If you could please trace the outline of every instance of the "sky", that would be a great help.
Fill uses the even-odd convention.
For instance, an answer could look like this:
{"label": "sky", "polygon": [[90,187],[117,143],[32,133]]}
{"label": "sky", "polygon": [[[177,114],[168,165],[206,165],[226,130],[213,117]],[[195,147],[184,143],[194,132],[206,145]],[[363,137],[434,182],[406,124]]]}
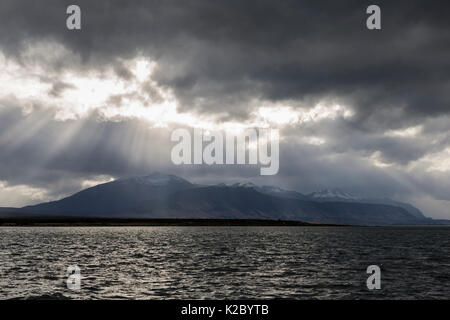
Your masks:
{"label": "sky", "polygon": [[[260,185],[276,185],[306,193],[327,188],[337,188],[362,196],[387,197],[412,203],[430,217],[450,219],[450,25],[448,1],[272,1],[203,0],[177,1],[69,1],[51,0],[39,1],[1,0],[0,6],[0,206],[22,206],[61,198],[85,188],[121,177],[148,174],[154,171],[172,173],[199,183],[213,183],[249,180]],[[171,133],[178,128],[201,128],[207,130],[236,130],[256,127],[277,128],[280,133],[280,167],[277,176],[260,176],[258,167],[246,165],[173,165],[170,159]],[[366,7],[376,3],[381,9],[382,30],[367,30]],[[75,3],[81,8],[81,30],[68,30],[66,8]]]}

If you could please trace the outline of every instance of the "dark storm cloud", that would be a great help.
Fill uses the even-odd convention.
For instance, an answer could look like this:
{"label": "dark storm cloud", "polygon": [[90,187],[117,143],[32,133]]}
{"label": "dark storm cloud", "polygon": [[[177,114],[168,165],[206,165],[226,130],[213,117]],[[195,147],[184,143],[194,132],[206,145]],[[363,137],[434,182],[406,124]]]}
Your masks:
{"label": "dark storm cloud", "polygon": [[[206,114],[220,114],[222,120],[247,119],[261,101],[277,102],[299,108],[312,107],[318,102],[338,103],[354,110],[354,117],[300,125],[283,130],[284,139],[280,149],[280,173],[275,177],[258,178],[262,184],[276,184],[306,192],[326,187],[337,187],[373,195],[406,197],[421,194],[449,201],[448,173],[429,173],[427,166],[407,171],[407,166],[427,155],[437,153],[450,145],[450,58],[450,5],[448,1],[375,1],[382,8],[382,31],[368,31],[365,26],[367,1],[209,1],[203,0],[181,1],[65,1],[55,0],[37,1],[1,0],[0,5],[0,51],[22,63],[34,62],[55,71],[112,68],[123,80],[134,77],[121,60],[143,54],[158,63],[152,80],[172,89],[179,102],[180,111],[192,110]],[[13,185],[22,184],[46,188],[56,197],[79,190],[83,179],[98,175],[120,176],[147,173],[153,170],[166,171],[207,182],[218,182],[242,177],[255,178],[258,169],[234,166],[174,168],[170,163],[170,129],[149,129],[145,123],[135,120],[108,122],[94,114],[84,120],[56,121],[52,110],[42,108],[27,115],[22,113],[9,101],[0,101],[0,179]],[[25,56],[27,46],[46,41],[61,44],[71,52],[64,56],[51,59],[51,46],[36,56]],[[66,6],[77,3],[82,8],[82,31],[70,31],[65,28]],[[405,137],[385,134],[391,130],[400,130],[421,125],[422,130],[417,136]],[[57,79],[41,79],[52,85],[50,93],[57,96],[71,87]],[[303,136],[318,136],[327,141],[323,146],[313,146],[298,142]],[[380,161],[394,166],[383,168],[374,167],[370,159],[377,152]],[[111,93],[110,104],[117,104],[125,97]],[[150,92],[156,101],[162,97]]]}
{"label": "dark storm cloud", "polygon": [[[116,58],[133,56],[138,52],[144,52],[160,63],[155,77],[160,83],[172,87],[181,101],[181,109],[195,108],[206,113],[224,112],[225,105],[230,117],[243,118],[248,116],[249,101],[255,98],[282,101],[292,99],[313,102],[327,97],[340,99],[358,110],[358,121],[383,123],[391,116],[380,111],[396,108],[403,110],[396,125],[413,117],[427,117],[449,112],[450,61],[447,56],[450,51],[449,6],[448,1],[377,1],[382,9],[382,31],[368,31],[365,26],[367,3],[362,1],[118,1],[76,1],[82,9],[82,31],[70,32],[65,27],[65,9],[70,1],[2,1],[0,13],[0,42],[5,50],[16,54],[23,44],[31,40],[54,39],[80,54],[85,64],[97,65],[117,63]],[[117,66],[118,73],[127,76],[126,70]]]}
{"label": "dark storm cloud", "polygon": [[[433,153],[441,151],[450,145],[450,117],[443,118],[419,122],[415,121],[410,123],[412,127],[417,129],[417,135],[407,136],[396,135],[389,131],[379,130],[365,130],[346,119],[325,120],[317,124],[305,124],[296,128],[289,128],[283,131],[286,138],[295,141],[295,136],[317,136],[325,138],[327,151],[333,154],[340,154],[357,152],[362,156],[370,157],[376,152],[380,152],[380,159],[385,163],[391,164],[406,165],[421,158],[429,153]],[[418,127],[413,126],[418,124],[422,125]]]}

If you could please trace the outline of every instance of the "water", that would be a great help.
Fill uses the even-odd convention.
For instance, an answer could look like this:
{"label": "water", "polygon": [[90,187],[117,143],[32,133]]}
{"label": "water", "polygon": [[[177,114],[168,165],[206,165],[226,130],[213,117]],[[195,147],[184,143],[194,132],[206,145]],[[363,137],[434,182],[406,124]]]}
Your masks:
{"label": "water", "polygon": [[[0,298],[75,299],[253,299],[287,298],[294,299],[450,299],[450,228],[441,227],[357,228],[323,227],[29,227],[0,227]],[[369,291],[366,286],[366,267],[373,264],[381,266],[381,290]],[[81,289],[76,291],[69,290],[66,285],[66,270],[69,265],[78,265],[81,269]]]}

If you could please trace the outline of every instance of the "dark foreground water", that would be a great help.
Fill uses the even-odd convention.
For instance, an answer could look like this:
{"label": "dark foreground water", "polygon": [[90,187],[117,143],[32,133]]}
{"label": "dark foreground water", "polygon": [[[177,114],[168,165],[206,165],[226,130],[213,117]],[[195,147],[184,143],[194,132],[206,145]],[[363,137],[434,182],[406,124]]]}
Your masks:
{"label": "dark foreground water", "polygon": [[[450,299],[450,228],[439,227],[391,228],[288,227],[29,227],[0,227],[0,298],[75,298],[102,299],[106,298],[159,299],[263,299],[270,298],[320,299]],[[381,266],[381,290],[369,291],[366,286],[366,267],[373,264]],[[78,265],[81,270],[81,289],[76,291],[68,290],[66,283],[68,265]]]}

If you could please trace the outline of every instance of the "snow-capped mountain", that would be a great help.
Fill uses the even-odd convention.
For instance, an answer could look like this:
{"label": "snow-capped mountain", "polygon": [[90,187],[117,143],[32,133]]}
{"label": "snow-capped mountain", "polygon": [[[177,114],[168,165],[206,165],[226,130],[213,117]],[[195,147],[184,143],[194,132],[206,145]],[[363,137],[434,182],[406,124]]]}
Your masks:
{"label": "snow-capped mountain", "polygon": [[327,189],[316,192],[311,193],[306,196],[314,201],[329,202],[352,202],[370,204],[380,204],[394,206],[399,207],[406,210],[410,214],[418,218],[426,218],[420,210],[409,204],[387,198],[379,198],[363,197],[359,197],[347,192],[345,192],[339,189],[335,188],[336,189]]}
{"label": "snow-capped mountain", "polygon": [[344,191],[338,188],[326,189],[305,195],[299,192],[285,189],[275,186],[267,185],[259,186],[250,181],[241,181],[236,183],[230,184],[221,183],[215,186],[220,187],[245,188],[254,190],[267,195],[283,198],[319,202],[346,202],[370,204],[379,204],[399,207],[405,210],[410,214],[419,219],[426,218],[420,210],[409,204],[397,201],[387,198],[380,198],[360,197]]}
{"label": "snow-capped mountain", "polygon": [[[237,188],[244,188],[253,189],[261,193],[273,196],[285,198],[300,199],[306,199],[306,196],[298,192],[281,188],[277,186],[273,186],[269,185],[259,186],[249,181],[241,181],[243,182],[238,182],[227,186]],[[228,185],[222,184],[217,185],[220,186],[226,186]]]}
{"label": "snow-capped mountain", "polygon": [[235,187],[252,188],[258,188],[258,186],[253,183],[249,181],[241,181],[243,182],[238,182],[230,185],[231,187]]}
{"label": "snow-capped mountain", "polygon": [[56,216],[142,218],[172,218],[245,219],[274,219],[310,222],[367,225],[422,224],[433,223],[431,219],[424,217],[419,210],[410,205],[396,202],[388,199],[380,200],[360,199],[348,193],[337,190],[316,192],[306,196],[298,192],[287,190],[274,186],[258,186],[251,182],[247,181],[227,185],[221,184],[210,186],[194,184],[180,177],[158,173],[154,173],[146,176],[121,179],[91,187],[63,199],[22,208],[4,209],[11,214],[41,216]]}
{"label": "snow-capped mountain", "polygon": [[101,184],[81,191],[69,197],[56,201],[44,203],[37,205],[24,207],[27,211],[42,212],[53,212],[57,213],[98,215],[102,216],[109,215],[116,215],[120,213],[130,213],[137,212],[148,206],[157,199],[165,198],[172,193],[193,188],[198,186],[182,178],[172,175],[156,172],[149,175],[143,176],[118,179],[111,182]]}

